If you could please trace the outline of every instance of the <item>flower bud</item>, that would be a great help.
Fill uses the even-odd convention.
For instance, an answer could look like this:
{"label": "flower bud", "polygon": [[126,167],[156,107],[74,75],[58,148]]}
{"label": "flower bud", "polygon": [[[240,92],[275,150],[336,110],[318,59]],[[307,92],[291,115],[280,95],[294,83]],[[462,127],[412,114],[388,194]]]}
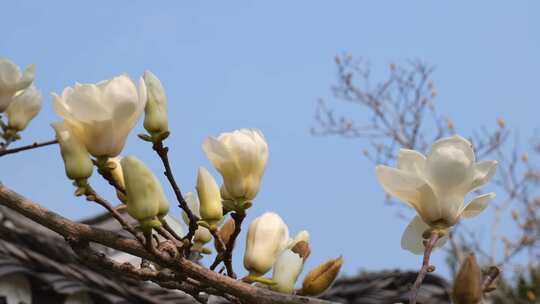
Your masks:
{"label": "flower bud", "polygon": [[253,220],[248,229],[246,241],[246,245],[244,257],[244,266],[253,276],[261,276],[270,270],[278,255],[287,245],[289,241],[289,234],[287,226],[278,214],[272,212],[268,212]]}
{"label": "flower bud", "polygon": [[343,258],[339,256],[339,258],[328,261],[318,266],[310,271],[305,277],[303,283],[302,290],[302,294],[310,296],[314,296],[318,295],[322,293],[329,288],[336,278],[339,273],[341,267],[343,263]]}
{"label": "flower bud", "polygon": [[71,180],[78,181],[85,180],[92,175],[93,168],[93,164],[88,153],[83,145],[76,137],[72,135],[68,127],[62,122],[57,122],[51,124],[56,133],[56,138],[59,143],[61,155],[64,161],[66,174]]}
{"label": "flower bud", "polygon": [[[193,242],[202,245],[207,243],[212,240],[212,236],[210,232],[207,228],[200,226],[196,230],[193,238]],[[188,206],[188,207],[195,216],[200,217],[200,208],[198,198],[193,192],[189,192],[184,195],[184,198]],[[183,211],[182,215],[184,222],[189,226],[190,221],[186,213]]]}
{"label": "flower bud", "polygon": [[[231,218],[225,222],[222,226],[217,233],[225,245],[229,242],[231,236],[234,232],[235,228],[235,223],[234,219]],[[216,251],[220,252],[220,247],[215,242],[215,247]]]}
{"label": "flower bud", "polygon": [[262,178],[268,157],[268,146],[264,137],[261,131],[257,129],[241,129],[233,132],[220,134],[217,138],[211,137],[207,138],[203,144],[203,149],[208,158],[223,177],[224,183],[221,191],[222,199],[235,202],[238,209],[244,208],[244,203],[253,200],[259,191]]}
{"label": "flower bud", "polygon": [[144,128],[154,137],[162,136],[168,132],[169,132],[167,109],[167,100],[164,89],[159,79],[154,74],[146,70],[143,77],[147,88],[147,101],[145,107]]}
{"label": "flower bud", "polygon": [[133,156],[122,157],[121,163],[126,187],[127,205],[128,214],[140,222],[143,229],[148,229],[160,227],[161,223],[156,218],[160,211],[160,203],[163,199],[163,190],[159,182],[152,172],[144,165],[144,163]]}
{"label": "flower bud", "polygon": [[119,157],[115,157],[107,159],[108,163],[107,164],[110,169],[111,167],[110,173],[115,183],[121,188],[125,190],[125,184],[123,172],[121,164],[122,157],[118,156]]}
{"label": "flower bud", "polygon": [[198,171],[197,181],[197,185],[196,187],[200,203],[200,214],[201,220],[205,221],[210,226],[215,226],[217,222],[223,218],[223,207],[221,201],[220,189],[215,180],[212,176],[204,167],[200,167]]}
{"label": "flower bud", "polygon": [[211,232],[206,228],[201,226],[198,226],[197,230],[196,230],[193,238],[193,242],[197,244],[203,245],[211,241],[213,237],[212,236]]}
{"label": "flower bud", "polygon": [[476,304],[480,303],[482,297],[481,276],[481,271],[478,265],[474,254],[470,254],[463,263],[455,279],[453,288],[452,297],[455,304]]}
{"label": "flower bud", "polygon": [[273,269],[273,274],[272,279],[275,283],[275,285],[271,286],[271,289],[283,293],[292,294],[294,290],[294,286],[299,275],[302,272],[303,268],[304,259],[298,254],[289,249],[286,249],[280,254],[275,263]]}
{"label": "flower bud", "polygon": [[24,130],[32,119],[38,114],[41,109],[42,104],[41,101],[42,97],[40,92],[33,86],[31,86],[15,95],[12,101],[6,110],[6,114],[8,119],[8,128],[16,131],[20,131]]}

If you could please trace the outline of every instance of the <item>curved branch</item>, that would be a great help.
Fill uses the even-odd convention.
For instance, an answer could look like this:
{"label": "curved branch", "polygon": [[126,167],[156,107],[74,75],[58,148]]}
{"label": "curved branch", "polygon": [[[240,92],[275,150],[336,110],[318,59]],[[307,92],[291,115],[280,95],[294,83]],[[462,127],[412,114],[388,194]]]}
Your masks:
{"label": "curved branch", "polygon": [[214,272],[200,265],[194,263],[184,258],[175,258],[158,251],[150,253],[136,240],[123,237],[111,231],[95,228],[87,225],[74,222],[40,206],[6,187],[0,184],[0,204],[5,206],[27,217],[69,239],[94,242],[149,260],[190,277],[215,290],[217,295],[229,294],[238,298],[243,302],[247,303],[270,304],[328,304],[333,302],[312,298],[279,293],[249,285]]}

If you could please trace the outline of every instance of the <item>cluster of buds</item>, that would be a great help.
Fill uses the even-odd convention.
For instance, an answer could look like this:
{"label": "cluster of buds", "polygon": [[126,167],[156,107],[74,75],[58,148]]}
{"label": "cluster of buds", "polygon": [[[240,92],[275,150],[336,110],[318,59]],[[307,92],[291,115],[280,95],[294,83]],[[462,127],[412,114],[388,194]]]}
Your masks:
{"label": "cluster of buds", "polygon": [[19,67],[8,59],[0,58],[0,113],[5,113],[7,120],[7,124],[2,121],[0,123],[2,130],[1,136],[7,141],[13,141],[20,138],[19,132],[23,131],[27,127],[29,123],[41,110],[42,98],[41,94],[33,84],[35,72],[35,65],[30,65],[22,74]]}
{"label": "cluster of buds", "polygon": [[[290,239],[288,227],[278,214],[271,212],[267,212],[253,220],[249,226],[248,231],[244,256],[244,267],[250,272],[247,281],[258,282],[268,285],[270,289],[284,293],[291,294],[295,292],[296,281],[303,270],[304,264],[311,252],[309,245],[309,234],[306,230],[299,232],[294,239]],[[343,261],[341,257],[337,259],[328,261],[318,266],[307,274],[302,285],[302,289],[297,293],[308,295],[318,295],[329,288],[337,276]],[[272,269],[272,279],[268,280],[261,277]]]}

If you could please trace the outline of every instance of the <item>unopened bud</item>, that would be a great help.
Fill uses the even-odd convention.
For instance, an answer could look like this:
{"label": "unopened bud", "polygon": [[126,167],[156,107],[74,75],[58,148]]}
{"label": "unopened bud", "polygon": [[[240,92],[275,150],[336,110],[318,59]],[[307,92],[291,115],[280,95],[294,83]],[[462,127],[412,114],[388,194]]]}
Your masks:
{"label": "unopened bud", "polygon": [[93,168],[93,164],[89,155],[85,147],[71,132],[64,122],[59,122],[51,124],[56,132],[56,139],[58,140],[62,157],[64,161],[66,175],[71,179],[75,181],[85,180],[92,175]]}
{"label": "unopened bud", "polygon": [[163,216],[167,213],[162,214],[165,210],[163,205],[166,201],[168,212],[168,203],[164,195],[161,185],[155,176],[143,162],[132,156],[122,158],[121,163],[126,186],[127,208],[129,215],[140,222],[142,228],[146,230],[159,227],[161,223],[156,217],[159,215]]}
{"label": "unopened bud", "polygon": [[497,124],[498,124],[500,128],[505,128],[506,124],[505,120],[503,119],[505,118],[498,118],[497,120]]}
{"label": "unopened bud", "polygon": [[197,185],[196,187],[200,203],[200,218],[211,226],[214,225],[223,218],[223,207],[221,201],[220,189],[212,175],[204,167],[200,167],[198,172],[197,181]]}
{"label": "unopened bud", "polygon": [[159,79],[154,74],[149,71],[145,71],[143,78],[147,88],[147,101],[145,107],[144,128],[151,134],[153,138],[157,138],[164,139],[169,132],[167,109],[167,100],[164,89]]}
{"label": "unopened bud", "polygon": [[331,260],[319,265],[308,273],[304,279],[301,293],[305,295],[312,296],[318,295],[322,293],[330,287],[338,275],[340,270],[343,263],[343,258],[339,256],[339,258]]}
{"label": "unopened bud", "polygon": [[289,249],[286,249],[280,254],[275,263],[273,267],[273,274],[272,279],[275,285],[271,286],[271,289],[279,292],[291,294],[294,290],[294,286],[299,275],[302,272],[303,268],[304,259],[298,254]]}
{"label": "unopened bud", "polygon": [[482,295],[481,280],[481,271],[478,265],[474,254],[470,254],[465,260],[462,265],[454,281],[453,291],[452,296],[455,304],[476,304],[480,303]]}

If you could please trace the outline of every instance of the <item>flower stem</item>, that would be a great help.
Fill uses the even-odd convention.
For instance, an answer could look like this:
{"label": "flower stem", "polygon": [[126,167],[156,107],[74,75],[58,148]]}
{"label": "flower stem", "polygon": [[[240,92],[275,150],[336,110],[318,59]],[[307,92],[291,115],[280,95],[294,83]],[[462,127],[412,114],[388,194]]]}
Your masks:
{"label": "flower stem", "polygon": [[40,143],[36,142],[32,144],[15,148],[11,149],[6,149],[8,144],[10,143],[6,142],[0,149],[0,157],[8,154],[12,154],[27,150],[33,149],[46,146],[51,145],[58,143],[58,141],[56,140],[51,140],[49,141]]}
{"label": "flower stem", "polygon": [[439,240],[440,236],[440,232],[435,230],[431,232],[429,239],[425,240],[425,247],[422,266],[414,283],[411,289],[409,297],[409,304],[416,304],[416,300],[419,289],[428,271],[431,267],[429,263],[430,257],[435,244]]}

